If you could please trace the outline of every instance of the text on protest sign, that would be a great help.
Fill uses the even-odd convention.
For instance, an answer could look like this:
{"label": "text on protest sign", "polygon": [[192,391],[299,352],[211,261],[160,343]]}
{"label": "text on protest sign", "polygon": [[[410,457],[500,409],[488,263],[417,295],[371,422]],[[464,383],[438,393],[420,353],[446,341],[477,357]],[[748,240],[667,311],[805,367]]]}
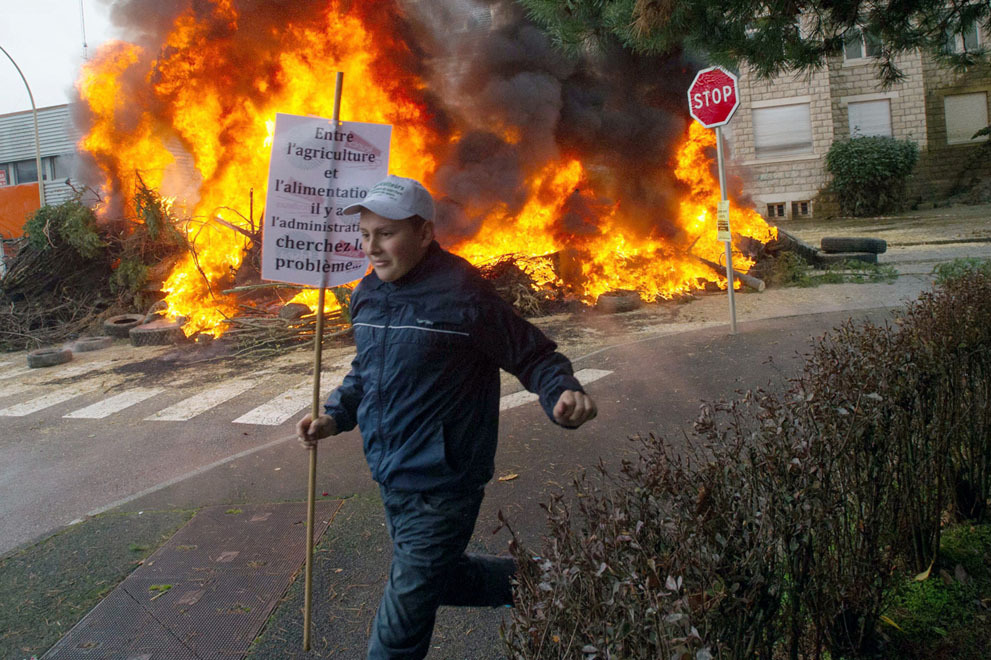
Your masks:
{"label": "text on protest sign", "polygon": [[262,279],[316,287],[342,285],[360,278],[367,271],[368,261],[362,250],[357,214],[343,215],[343,208],[363,200],[371,187],[387,175],[391,125],[353,122],[336,122],[321,118],[281,114],[277,114],[271,154],[262,244]]}

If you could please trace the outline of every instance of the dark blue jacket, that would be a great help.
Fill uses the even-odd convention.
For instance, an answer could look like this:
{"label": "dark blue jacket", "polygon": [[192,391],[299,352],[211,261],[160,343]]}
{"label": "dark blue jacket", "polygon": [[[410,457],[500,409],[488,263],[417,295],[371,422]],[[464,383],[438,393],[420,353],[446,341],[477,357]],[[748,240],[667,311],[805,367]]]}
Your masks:
{"label": "dark blue jacket", "polygon": [[516,376],[528,390],[537,394],[548,417],[563,390],[582,391],[569,362],[540,330],[516,314],[468,262],[432,244],[423,260],[396,282],[382,282],[373,272],[363,278],[352,294],[351,310],[357,354],[343,383],[330,396],[325,407],[342,432],[359,425],[372,478],[388,488],[416,491],[477,489],[493,477],[498,430],[501,368]]}

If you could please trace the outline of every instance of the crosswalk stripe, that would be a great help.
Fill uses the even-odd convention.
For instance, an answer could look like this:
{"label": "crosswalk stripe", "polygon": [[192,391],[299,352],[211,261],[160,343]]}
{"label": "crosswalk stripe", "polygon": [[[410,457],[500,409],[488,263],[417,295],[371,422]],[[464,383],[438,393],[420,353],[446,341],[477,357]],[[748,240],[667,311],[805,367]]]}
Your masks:
{"label": "crosswalk stripe", "polygon": [[63,416],[67,418],[101,419],[134,405],[165,391],[163,388],[133,388]]}
{"label": "crosswalk stripe", "polygon": [[313,381],[306,381],[236,419],[232,423],[267,425],[272,426],[280,425],[312,404],[313,396]]}
{"label": "crosswalk stripe", "polygon": [[64,388],[54,392],[40,396],[28,401],[5,408],[0,410],[0,416],[19,417],[34,413],[59,404],[97,389],[98,385],[94,383],[85,383],[72,387]]}
{"label": "crosswalk stripe", "polygon": [[[500,411],[506,410],[526,404],[538,400],[539,396],[525,390],[503,396],[500,400]],[[591,369],[584,369],[574,373],[577,380],[583,385],[590,383],[612,373],[612,371]]]}
{"label": "crosswalk stripe", "polygon": [[99,369],[101,369],[111,364],[111,360],[104,360],[70,366],[53,373],[58,378],[73,377]]}
{"label": "crosswalk stripe", "polygon": [[[145,418],[149,421],[186,421],[232,399],[258,385],[259,378],[232,380],[190,397]],[[232,423],[274,426],[282,424],[311,405],[313,388],[312,381],[307,380],[237,418]],[[166,391],[164,388],[134,388],[64,415],[65,418],[102,419]],[[83,383],[58,390],[0,410],[0,417],[20,417],[46,409],[108,385],[104,383]],[[538,396],[524,390],[500,398],[500,410],[508,410],[537,400]],[[585,386],[614,372],[608,370],[584,369],[575,373],[575,377]],[[30,390],[37,386],[18,383],[0,386],[0,398]],[[110,362],[96,362],[74,367],[71,373],[66,369],[59,376],[77,375],[104,366]],[[268,372],[260,372],[251,376],[269,376]],[[324,383],[332,374],[324,373]],[[340,379],[340,374],[333,375]]]}
{"label": "crosswalk stripe", "polygon": [[[313,380],[308,380],[284,392],[268,402],[235,419],[233,423],[253,424],[273,426],[279,425],[313,405]],[[329,371],[323,370],[321,374],[321,392],[325,395],[340,383],[347,371]]]}
{"label": "crosswalk stripe", "polygon": [[23,392],[32,389],[32,386],[21,383],[11,383],[6,385],[0,386],[0,398]]}
{"label": "crosswalk stripe", "polygon": [[12,378],[35,370],[34,368],[28,367],[22,367],[24,368],[17,369],[11,370],[13,371],[0,372],[0,380]]}
{"label": "crosswalk stripe", "polygon": [[77,376],[85,373],[104,368],[112,363],[108,360],[104,360],[70,366],[63,368],[53,368],[51,367],[39,370],[31,367],[26,367],[6,372],[0,372],[0,381],[33,372],[39,374],[50,375],[58,379]]}
{"label": "crosswalk stripe", "polygon": [[233,380],[222,384],[207,391],[199,393],[145,418],[149,421],[186,421],[198,415],[239,395],[255,386],[260,381],[254,380]]}
{"label": "crosswalk stripe", "polygon": [[613,373],[611,370],[583,369],[575,373],[575,376],[583,386]]}
{"label": "crosswalk stripe", "polygon": [[500,400],[500,411],[506,410],[523,405],[538,400],[539,396],[526,390],[523,390],[504,396]]}

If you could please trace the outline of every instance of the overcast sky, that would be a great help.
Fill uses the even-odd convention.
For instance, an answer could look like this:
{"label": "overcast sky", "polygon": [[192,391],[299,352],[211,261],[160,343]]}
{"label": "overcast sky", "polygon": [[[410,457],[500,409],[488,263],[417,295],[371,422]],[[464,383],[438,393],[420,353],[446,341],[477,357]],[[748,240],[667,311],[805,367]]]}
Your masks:
{"label": "overcast sky", "polygon": [[[9,54],[20,68],[30,87],[38,108],[69,102],[72,88],[84,58],[82,16],[85,16],[85,34],[89,55],[94,54],[98,46],[108,39],[117,36],[110,25],[108,3],[104,0],[0,0],[0,44]],[[31,102],[24,84],[10,60],[0,51],[0,114],[30,110]]]}

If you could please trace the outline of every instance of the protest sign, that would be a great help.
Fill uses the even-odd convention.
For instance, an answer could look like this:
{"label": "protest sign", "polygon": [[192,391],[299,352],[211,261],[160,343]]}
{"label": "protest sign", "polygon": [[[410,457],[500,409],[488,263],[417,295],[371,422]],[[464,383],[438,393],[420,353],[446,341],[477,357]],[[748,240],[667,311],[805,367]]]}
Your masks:
{"label": "protest sign", "polygon": [[343,215],[344,208],[363,199],[371,187],[387,175],[391,125],[353,122],[337,122],[327,119],[278,113],[276,119],[270,162],[262,246],[262,279],[316,287],[334,287],[359,279],[367,271],[368,261],[361,248],[358,214]]}

